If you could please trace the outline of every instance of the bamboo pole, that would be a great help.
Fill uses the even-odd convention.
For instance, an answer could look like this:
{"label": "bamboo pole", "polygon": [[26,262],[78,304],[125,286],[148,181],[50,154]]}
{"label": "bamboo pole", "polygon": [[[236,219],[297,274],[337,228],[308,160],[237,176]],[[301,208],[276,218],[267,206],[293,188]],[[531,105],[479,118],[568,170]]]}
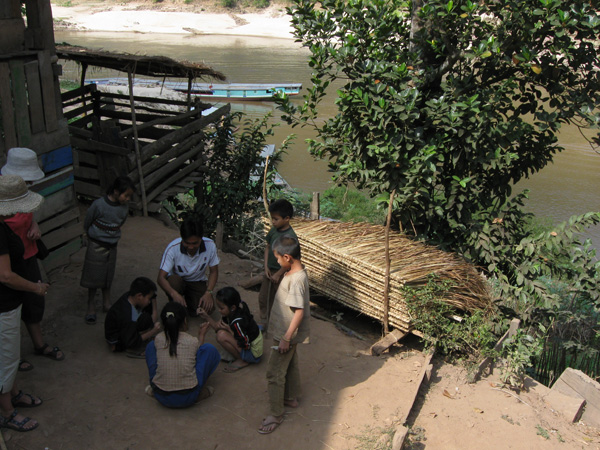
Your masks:
{"label": "bamboo pole", "polygon": [[134,144],[138,169],[141,192],[143,216],[148,217],[148,212],[146,194],[145,184],[142,165],[139,143],[136,119],[135,105],[133,91],[133,73],[135,70],[135,65],[133,71],[128,66],[128,78],[130,102],[134,140]]}
{"label": "bamboo pole", "polygon": [[390,267],[391,263],[390,256],[390,245],[389,238],[393,206],[393,202],[395,194],[395,189],[391,192],[389,204],[385,232],[385,261],[386,263],[384,283],[383,316],[384,333],[389,334],[389,296],[390,274]]}
{"label": "bamboo pole", "polygon": [[187,104],[188,102],[187,108],[188,113],[191,109],[191,105],[192,103],[191,99],[192,79],[193,79],[192,76],[189,76],[188,79],[187,99]]}
{"label": "bamboo pole", "polygon": [[269,218],[268,202],[267,195],[267,186],[266,188],[267,183],[268,169],[269,160],[270,156],[268,155],[265,160],[265,166],[263,180],[263,202],[267,219]]}

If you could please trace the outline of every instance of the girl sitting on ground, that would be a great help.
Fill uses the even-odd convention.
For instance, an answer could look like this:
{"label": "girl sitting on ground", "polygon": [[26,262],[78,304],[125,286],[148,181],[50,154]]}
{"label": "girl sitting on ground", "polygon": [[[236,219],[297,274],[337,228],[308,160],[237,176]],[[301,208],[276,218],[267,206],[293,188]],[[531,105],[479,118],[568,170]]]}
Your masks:
{"label": "girl sitting on ground", "polygon": [[203,343],[208,329],[208,323],[203,324],[198,331],[198,339],[192,336],[186,332],[188,328],[186,307],[176,302],[170,302],[165,305],[160,315],[163,326],[164,332],[159,334],[147,345],[145,353],[149,373],[150,385],[146,389],[147,394],[154,396],[163,406],[174,408],[181,408],[190,406],[212,395],[213,388],[205,384],[210,375],[214,372],[220,361],[219,351],[213,345]]}
{"label": "girl sitting on ground", "polygon": [[223,317],[221,322],[217,322],[200,307],[198,311],[201,317],[206,320],[215,331],[218,343],[228,352],[235,357],[235,361],[229,363],[223,370],[229,373],[242,369],[248,365],[260,362],[263,351],[263,336],[246,303],[242,301],[239,292],[232,287],[225,287],[217,292],[216,296],[218,309]]}

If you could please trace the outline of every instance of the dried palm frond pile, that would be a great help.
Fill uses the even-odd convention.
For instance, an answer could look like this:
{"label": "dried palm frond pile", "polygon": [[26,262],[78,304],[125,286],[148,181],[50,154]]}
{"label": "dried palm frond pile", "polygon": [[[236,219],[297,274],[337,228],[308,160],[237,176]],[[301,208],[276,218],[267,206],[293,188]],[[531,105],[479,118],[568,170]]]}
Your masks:
{"label": "dried palm frond pile", "polygon": [[[385,227],[363,223],[328,222],[294,219],[292,224],[301,244],[302,260],[308,272],[311,288],[351,308],[379,320],[383,320],[384,285],[386,268],[385,259]],[[396,232],[390,231],[390,254],[389,325],[405,332],[412,330],[403,290],[404,286],[415,288],[426,285],[430,275],[434,274],[441,280],[450,280],[451,287],[443,300],[461,310],[470,311],[489,308],[491,301],[485,282],[474,267],[455,255],[410,239]]]}

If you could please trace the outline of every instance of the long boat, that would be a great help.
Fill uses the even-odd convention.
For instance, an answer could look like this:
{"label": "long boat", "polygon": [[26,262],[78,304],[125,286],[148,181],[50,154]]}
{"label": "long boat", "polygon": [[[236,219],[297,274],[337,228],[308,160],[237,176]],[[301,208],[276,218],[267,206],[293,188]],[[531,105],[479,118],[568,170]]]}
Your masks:
{"label": "long boat", "polygon": [[[300,94],[302,83],[274,83],[252,84],[235,83],[223,84],[201,83],[192,83],[191,94],[197,97],[217,99],[262,100],[269,100],[277,93],[284,93],[291,96]],[[188,83],[184,81],[164,81],[145,79],[136,79],[133,86],[142,86],[147,87],[156,86],[160,86],[180,92],[187,93],[188,89]],[[86,84],[109,85],[122,85],[127,86],[128,82],[127,78],[113,77],[115,78],[102,78],[86,80]]]}

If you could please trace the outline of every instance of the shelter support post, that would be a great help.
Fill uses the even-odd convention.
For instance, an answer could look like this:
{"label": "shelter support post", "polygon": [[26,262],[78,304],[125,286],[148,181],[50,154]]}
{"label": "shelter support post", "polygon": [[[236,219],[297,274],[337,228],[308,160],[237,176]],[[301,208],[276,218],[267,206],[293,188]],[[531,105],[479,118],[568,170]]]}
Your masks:
{"label": "shelter support post", "polygon": [[137,167],[138,169],[140,186],[142,201],[143,217],[148,217],[148,211],[144,176],[143,174],[142,163],[139,145],[138,133],[136,121],[136,117],[135,104],[133,92],[133,73],[130,67],[128,69],[128,76],[129,92],[133,131],[134,137],[134,144],[136,156]]}
{"label": "shelter support post", "polygon": [[319,192],[313,192],[313,196],[312,201],[310,207],[310,219],[313,220],[319,220],[320,218],[320,196]]}
{"label": "shelter support post", "polygon": [[384,288],[383,311],[383,317],[384,333],[389,334],[389,297],[390,275],[390,263],[391,265],[390,257],[389,238],[394,197],[396,192],[395,189],[391,192],[389,204],[385,232],[385,262],[386,264],[385,269]]}

